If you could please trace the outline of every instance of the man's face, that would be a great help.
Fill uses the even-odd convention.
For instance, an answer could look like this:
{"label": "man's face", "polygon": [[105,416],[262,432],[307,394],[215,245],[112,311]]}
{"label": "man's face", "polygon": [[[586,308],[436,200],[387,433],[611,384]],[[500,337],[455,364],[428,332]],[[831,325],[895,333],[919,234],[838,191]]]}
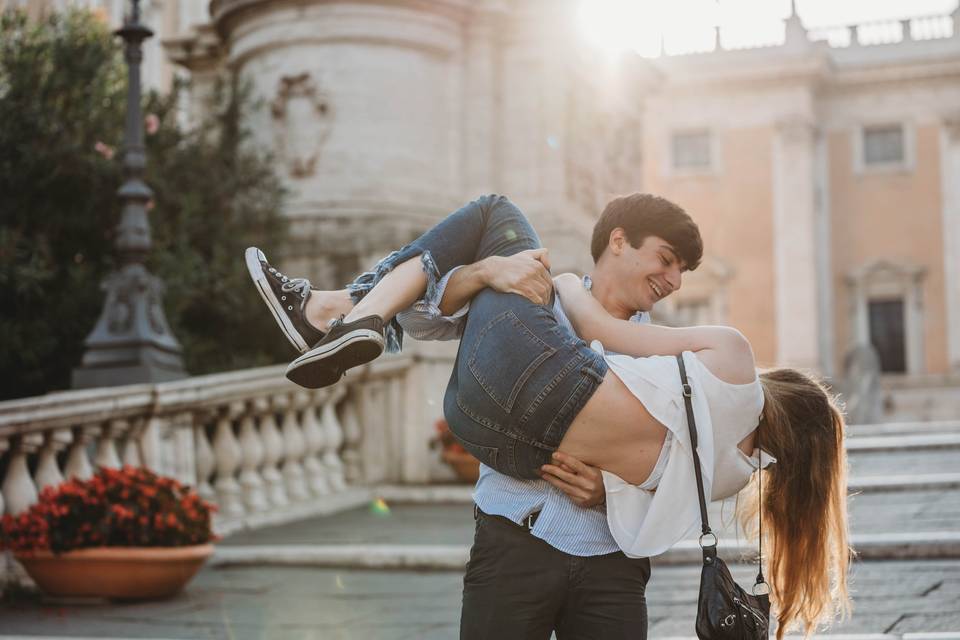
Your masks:
{"label": "man's face", "polygon": [[647,236],[640,246],[635,248],[630,245],[625,236],[620,240],[615,231],[611,243],[618,243],[617,250],[618,273],[630,299],[632,308],[642,311],[650,311],[654,304],[680,288],[683,272],[686,266],[673,246],[658,236]]}

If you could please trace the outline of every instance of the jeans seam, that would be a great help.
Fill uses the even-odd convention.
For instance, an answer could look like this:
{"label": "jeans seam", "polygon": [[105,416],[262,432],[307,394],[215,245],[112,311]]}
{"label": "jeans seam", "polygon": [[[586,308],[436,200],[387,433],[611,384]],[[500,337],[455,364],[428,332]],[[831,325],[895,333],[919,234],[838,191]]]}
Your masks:
{"label": "jeans seam", "polygon": [[554,388],[576,367],[582,364],[584,358],[582,357],[571,357],[567,363],[541,391],[531,404],[518,423],[518,428],[522,428],[540,406]]}
{"label": "jeans seam", "polygon": [[[595,377],[584,371],[580,381],[565,401],[550,424],[543,432],[544,443],[556,449],[565,434],[565,430],[557,439],[553,434],[561,420],[571,415],[576,417],[592,396],[601,383],[598,379],[602,380],[603,375]],[[592,366],[590,355],[585,355],[580,361],[581,369]],[[549,445],[548,439],[557,441],[555,445]],[[569,429],[569,424],[573,420],[569,420],[567,425]]]}
{"label": "jeans seam", "polygon": [[463,404],[458,392],[456,399],[456,403],[458,407],[463,413],[483,427],[487,428],[500,435],[509,439],[527,444],[546,451],[553,451],[554,447],[548,447],[539,441],[517,432],[505,429],[500,425],[484,417],[478,415]]}
{"label": "jeans seam", "polygon": [[[468,368],[473,376],[491,399],[505,412],[510,413],[522,386],[533,374],[545,360],[553,356],[557,350],[542,340],[521,321],[512,310],[507,310],[496,317],[483,328],[477,337],[468,363]],[[508,320],[521,332],[520,334],[532,344],[544,349],[526,368],[516,380],[505,403],[501,401],[483,378],[477,374],[475,366],[476,359],[484,338],[496,325]]]}

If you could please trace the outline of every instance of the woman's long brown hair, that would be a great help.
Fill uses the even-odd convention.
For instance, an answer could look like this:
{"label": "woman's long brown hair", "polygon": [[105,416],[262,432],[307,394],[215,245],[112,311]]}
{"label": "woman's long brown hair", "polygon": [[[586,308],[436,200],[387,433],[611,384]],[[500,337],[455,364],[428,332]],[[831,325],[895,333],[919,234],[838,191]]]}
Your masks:
{"label": "woman's long brown hair", "polygon": [[[765,402],[758,433],[760,446],[778,461],[763,472],[763,528],[765,556],[769,558],[767,574],[778,622],[777,639],[781,639],[789,626],[800,624],[808,636],[816,629],[816,625],[838,615],[842,617],[849,613],[850,603],[847,587],[847,570],[853,553],[848,544],[846,458],[844,443],[844,419],[827,390],[819,383],[801,372],[788,368],[760,373]],[[755,534],[757,529],[757,490],[756,475],[738,502],[738,517],[744,531]]]}

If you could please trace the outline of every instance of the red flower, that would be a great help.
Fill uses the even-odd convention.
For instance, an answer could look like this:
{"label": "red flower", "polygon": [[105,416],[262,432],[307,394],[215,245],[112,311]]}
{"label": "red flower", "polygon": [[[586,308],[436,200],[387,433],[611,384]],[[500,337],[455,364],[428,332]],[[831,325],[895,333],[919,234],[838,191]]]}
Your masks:
{"label": "red flower", "polygon": [[92,546],[111,545],[170,546],[204,543],[214,539],[211,529],[211,516],[216,507],[205,502],[192,490],[172,478],[163,477],[145,469],[126,466],[121,469],[102,469],[91,479],[84,481],[73,479],[41,491],[37,503],[17,516],[7,515],[0,518],[0,548],[20,552],[38,549],[51,549],[56,552]]}

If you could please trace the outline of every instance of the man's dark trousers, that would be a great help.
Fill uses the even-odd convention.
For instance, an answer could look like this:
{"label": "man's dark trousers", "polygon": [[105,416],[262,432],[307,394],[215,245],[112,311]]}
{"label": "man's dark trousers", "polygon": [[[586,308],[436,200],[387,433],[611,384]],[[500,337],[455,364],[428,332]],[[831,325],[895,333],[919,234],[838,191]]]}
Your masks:
{"label": "man's dark trousers", "polygon": [[608,640],[645,639],[647,628],[645,588],[650,575],[650,564],[647,558],[632,559],[619,552],[599,556],[581,557],[563,553],[533,535],[524,527],[503,518],[478,512],[474,542],[464,581],[460,634],[461,640],[547,640],[555,629],[557,640]]}

